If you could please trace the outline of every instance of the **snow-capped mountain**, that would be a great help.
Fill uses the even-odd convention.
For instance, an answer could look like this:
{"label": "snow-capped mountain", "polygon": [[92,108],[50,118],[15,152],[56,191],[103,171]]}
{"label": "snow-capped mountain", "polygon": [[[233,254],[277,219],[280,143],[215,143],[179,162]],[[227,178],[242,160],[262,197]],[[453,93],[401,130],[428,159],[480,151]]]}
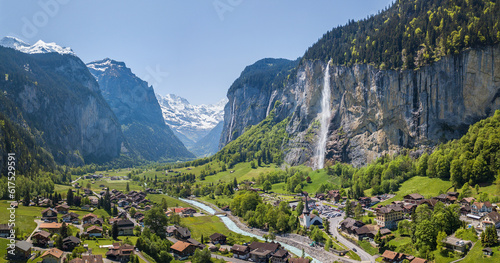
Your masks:
{"label": "snow-capped mountain", "polygon": [[8,36],[0,39],[0,46],[12,48],[24,53],[30,54],[51,53],[56,52],[54,53],[75,55],[71,48],[65,47],[60,46],[55,43],[47,43],[41,40],[37,41],[34,45],[30,45],[23,41],[14,37]]}
{"label": "snow-capped mountain", "polygon": [[160,104],[165,121],[176,133],[176,134],[188,148],[208,134],[216,125],[224,119],[224,107],[227,102],[226,98],[219,101],[218,103],[210,105],[193,105],[183,98],[173,94],[169,94],[162,96],[157,94],[157,99]]}

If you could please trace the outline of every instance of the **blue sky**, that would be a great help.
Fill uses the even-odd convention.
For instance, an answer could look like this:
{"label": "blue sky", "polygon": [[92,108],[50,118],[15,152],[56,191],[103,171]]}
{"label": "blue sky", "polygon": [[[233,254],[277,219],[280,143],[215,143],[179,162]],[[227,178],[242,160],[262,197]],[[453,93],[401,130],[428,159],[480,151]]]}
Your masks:
{"label": "blue sky", "polygon": [[361,19],[389,5],[392,0],[354,0],[348,1],[330,0],[299,1],[283,0],[254,0],[140,1],[118,0],[111,1],[93,0],[60,0],[14,1],[0,0],[0,36],[14,35],[32,44],[41,39],[46,42],[55,42],[60,45],[71,47],[84,63],[108,57],[126,63],[136,75],[148,81],[160,95],[173,93],[184,97],[194,104],[214,103],[226,96],[227,90],[245,67],[260,59],[268,57],[294,59],[299,57],[327,31],[352,19]]}

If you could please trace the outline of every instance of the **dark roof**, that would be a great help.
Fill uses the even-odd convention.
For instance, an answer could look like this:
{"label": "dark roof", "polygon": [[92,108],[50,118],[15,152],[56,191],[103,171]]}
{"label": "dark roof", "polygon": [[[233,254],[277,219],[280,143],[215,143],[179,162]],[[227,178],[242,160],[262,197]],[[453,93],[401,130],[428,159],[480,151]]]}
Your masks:
{"label": "dark roof", "polygon": [[218,233],[216,233],[212,234],[209,238],[212,240],[216,240],[222,238],[222,239],[226,239],[226,236],[222,234]]}
{"label": "dark roof", "polygon": [[133,222],[127,219],[123,219],[118,221],[117,222],[118,227],[121,227],[131,225],[133,226],[134,224]]}
{"label": "dark roof", "polygon": [[408,197],[415,200],[424,199],[424,196],[421,195],[417,193],[412,193],[414,194],[409,194],[405,196],[405,198]]}
{"label": "dark roof", "polygon": [[486,215],[491,218],[494,222],[495,223],[500,221],[500,214],[498,212],[494,211],[491,212]]}
{"label": "dark roof", "polygon": [[63,239],[63,243],[70,242],[75,243],[79,243],[81,242],[79,238],[73,236],[69,236]]}
{"label": "dark roof", "polygon": [[32,246],[32,244],[26,241],[18,241],[15,246],[20,249],[24,251],[28,251]]}
{"label": "dark roof", "polygon": [[290,258],[289,261],[289,263],[309,263],[309,259],[303,258]]}
{"label": "dark roof", "polygon": [[36,236],[39,235],[45,238],[49,238],[51,234],[49,232],[42,230],[39,231],[32,236]]}
{"label": "dark roof", "polygon": [[181,236],[185,237],[189,237],[191,234],[189,230],[189,229],[183,227],[177,226],[175,227],[178,229],[176,229]]}
{"label": "dark roof", "polygon": [[103,260],[102,255],[82,255],[82,258],[76,258],[70,261],[69,263],[103,263]]}
{"label": "dark roof", "polygon": [[488,247],[486,248],[485,248],[481,251],[491,253],[492,251],[492,249]]}
{"label": "dark roof", "polygon": [[280,244],[278,243],[273,242],[269,243],[256,242],[252,242],[249,246],[251,250],[259,249],[269,250],[273,252],[277,250],[280,246]]}
{"label": "dark roof", "polygon": [[244,252],[249,248],[248,246],[235,244],[231,249],[232,249],[232,251]]}
{"label": "dark roof", "polygon": [[385,214],[393,212],[403,211],[403,208],[401,206],[397,205],[388,205],[383,207],[378,210],[379,213]]}
{"label": "dark roof", "polygon": [[0,224],[0,230],[10,230],[11,228],[7,225],[9,224]]}
{"label": "dark roof", "polygon": [[286,257],[288,255],[288,251],[284,249],[279,249],[279,250],[275,252],[272,256],[280,258]]}

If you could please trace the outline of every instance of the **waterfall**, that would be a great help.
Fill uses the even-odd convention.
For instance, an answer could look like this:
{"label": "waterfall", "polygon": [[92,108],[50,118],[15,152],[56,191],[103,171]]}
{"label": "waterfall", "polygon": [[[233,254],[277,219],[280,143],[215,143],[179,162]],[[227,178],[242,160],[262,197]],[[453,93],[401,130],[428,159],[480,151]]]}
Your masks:
{"label": "waterfall", "polygon": [[319,139],[317,143],[315,154],[316,159],[315,169],[320,169],[324,168],[325,157],[326,151],[326,147],[329,125],[331,116],[330,97],[331,99],[330,83],[329,62],[328,62],[325,70],[324,77],[322,94],[321,105],[321,111],[319,114],[320,128],[319,135]]}

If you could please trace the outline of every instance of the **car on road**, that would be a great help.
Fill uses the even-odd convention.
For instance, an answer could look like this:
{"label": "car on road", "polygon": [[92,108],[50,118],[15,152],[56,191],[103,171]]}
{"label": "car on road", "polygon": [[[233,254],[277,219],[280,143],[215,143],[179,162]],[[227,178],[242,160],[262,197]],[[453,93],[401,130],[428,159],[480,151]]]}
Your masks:
{"label": "car on road", "polygon": [[352,251],[357,252],[356,248],[352,248]]}

